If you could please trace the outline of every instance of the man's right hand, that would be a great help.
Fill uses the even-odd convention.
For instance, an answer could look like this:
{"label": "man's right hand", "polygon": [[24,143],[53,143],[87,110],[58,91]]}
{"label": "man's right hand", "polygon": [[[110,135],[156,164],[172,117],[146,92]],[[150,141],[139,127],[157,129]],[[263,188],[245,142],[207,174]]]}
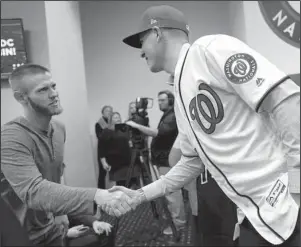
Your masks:
{"label": "man's right hand", "polygon": [[121,186],[115,186],[111,188],[108,191],[112,193],[121,192],[130,197],[130,206],[134,209],[139,205],[146,201],[147,201],[147,199],[144,194],[143,191],[144,190],[138,189],[140,190],[135,190],[129,189],[125,187]]}
{"label": "man's right hand", "polygon": [[89,231],[89,227],[87,227],[83,225],[77,225],[79,226],[75,226],[69,229],[68,228],[67,237],[70,238],[77,238],[84,234],[88,229]]}
{"label": "man's right hand", "polygon": [[101,209],[107,213],[108,214],[114,216],[119,217],[123,215],[132,210],[131,203],[131,198],[127,195],[121,191],[110,192],[107,190],[99,189],[98,188],[94,198],[95,203],[99,205]]}

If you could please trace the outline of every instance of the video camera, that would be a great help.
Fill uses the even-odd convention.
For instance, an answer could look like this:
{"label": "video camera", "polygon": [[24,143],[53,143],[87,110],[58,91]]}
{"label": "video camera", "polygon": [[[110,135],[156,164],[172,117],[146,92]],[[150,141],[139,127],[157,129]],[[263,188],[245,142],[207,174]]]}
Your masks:
{"label": "video camera", "polygon": [[[149,126],[149,120],[147,110],[148,109],[152,108],[153,104],[153,99],[151,98],[138,97],[135,102],[136,112],[132,114],[131,118],[128,120],[130,120],[138,124],[145,126]],[[129,133],[131,141],[134,147],[143,148],[144,146],[144,141],[145,139],[143,134],[137,129],[131,127],[125,124],[116,124],[115,129],[120,131]]]}

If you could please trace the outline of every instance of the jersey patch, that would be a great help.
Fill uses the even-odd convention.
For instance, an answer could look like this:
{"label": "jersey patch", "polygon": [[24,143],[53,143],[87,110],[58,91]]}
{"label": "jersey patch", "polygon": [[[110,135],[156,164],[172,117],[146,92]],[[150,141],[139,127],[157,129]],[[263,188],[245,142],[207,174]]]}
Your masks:
{"label": "jersey patch", "polygon": [[257,71],[257,64],[255,60],[251,55],[244,53],[238,53],[229,57],[226,62],[224,66],[224,72],[226,76],[229,81],[235,84],[240,84],[245,83],[251,80],[255,75]]}
{"label": "jersey patch", "polygon": [[286,187],[286,185],[285,185],[278,179],[277,181],[270,192],[266,199],[267,202],[273,207],[275,206],[278,201],[278,197],[279,197],[281,193],[283,193]]}

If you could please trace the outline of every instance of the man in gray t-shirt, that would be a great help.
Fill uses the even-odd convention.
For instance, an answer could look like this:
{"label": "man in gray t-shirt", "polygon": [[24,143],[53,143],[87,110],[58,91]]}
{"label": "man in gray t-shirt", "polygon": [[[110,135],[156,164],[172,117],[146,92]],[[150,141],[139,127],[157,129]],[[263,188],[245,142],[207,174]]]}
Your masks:
{"label": "man in gray t-shirt", "polygon": [[14,193],[15,199],[12,207],[22,225],[26,229],[30,239],[35,245],[64,245],[65,236],[68,228],[61,224],[55,224],[55,216],[68,215],[69,217],[80,215],[93,215],[95,211],[95,203],[110,210],[110,214],[120,215],[132,209],[125,203],[116,203],[120,198],[129,199],[120,192],[119,194],[110,193],[106,190],[91,188],[76,188],[59,184],[63,167],[64,145],[66,134],[64,125],[52,119],[52,116],[60,114],[62,110],[57,91],[49,70],[39,65],[27,64],[15,69],[9,79],[15,98],[24,107],[24,117],[19,117],[3,125],[1,131],[1,171]]}

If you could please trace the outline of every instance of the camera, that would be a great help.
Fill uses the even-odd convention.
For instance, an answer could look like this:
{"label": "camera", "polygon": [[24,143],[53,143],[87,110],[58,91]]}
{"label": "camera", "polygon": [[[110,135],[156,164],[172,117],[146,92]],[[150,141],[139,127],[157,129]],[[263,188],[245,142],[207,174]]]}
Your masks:
{"label": "camera", "polygon": [[[136,123],[144,126],[148,126],[149,124],[149,120],[147,110],[148,109],[152,108],[153,103],[153,99],[149,98],[142,97],[138,97],[135,102],[136,111],[132,115],[130,119],[128,119]],[[133,146],[135,148],[141,149],[145,148],[145,136],[137,129],[131,127],[125,124],[116,124],[115,128],[116,132],[118,130],[122,132],[125,132],[129,133],[130,139]]]}

